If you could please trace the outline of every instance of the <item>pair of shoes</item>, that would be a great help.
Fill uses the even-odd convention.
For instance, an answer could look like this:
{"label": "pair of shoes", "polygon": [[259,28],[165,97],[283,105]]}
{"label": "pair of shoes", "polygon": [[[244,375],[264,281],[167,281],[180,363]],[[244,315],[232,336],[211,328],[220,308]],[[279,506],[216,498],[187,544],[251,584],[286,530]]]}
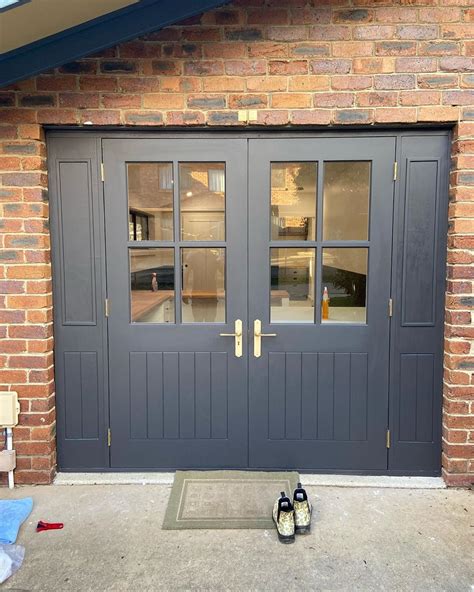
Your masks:
{"label": "pair of shoes", "polygon": [[276,500],[273,510],[273,519],[276,525],[279,541],[287,544],[295,542],[295,534],[306,534],[310,533],[312,508],[307,496],[306,492],[302,487],[301,483],[298,483],[293,495],[293,503],[283,490],[281,494],[280,498]]}

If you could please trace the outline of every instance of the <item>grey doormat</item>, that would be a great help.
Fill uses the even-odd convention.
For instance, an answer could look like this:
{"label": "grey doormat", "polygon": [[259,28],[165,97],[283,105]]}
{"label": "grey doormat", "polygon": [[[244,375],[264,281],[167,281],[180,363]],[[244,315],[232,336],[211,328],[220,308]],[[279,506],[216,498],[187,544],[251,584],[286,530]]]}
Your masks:
{"label": "grey doormat", "polygon": [[282,490],[291,496],[300,478],[297,472],[259,472],[237,471],[177,471],[175,477],[164,519],[162,528],[166,530],[183,529],[266,529],[273,528],[272,513],[273,505]]}

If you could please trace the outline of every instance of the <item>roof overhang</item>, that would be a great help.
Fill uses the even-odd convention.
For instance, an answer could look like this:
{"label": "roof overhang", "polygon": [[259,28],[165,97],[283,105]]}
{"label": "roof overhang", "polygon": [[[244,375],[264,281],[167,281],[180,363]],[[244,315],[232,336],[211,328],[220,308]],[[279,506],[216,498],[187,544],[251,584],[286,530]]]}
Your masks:
{"label": "roof overhang", "polygon": [[137,3],[107,14],[95,19],[0,55],[0,87],[31,77],[44,71],[62,65],[123,42],[160,29],[225,4],[230,0],[142,0]]}

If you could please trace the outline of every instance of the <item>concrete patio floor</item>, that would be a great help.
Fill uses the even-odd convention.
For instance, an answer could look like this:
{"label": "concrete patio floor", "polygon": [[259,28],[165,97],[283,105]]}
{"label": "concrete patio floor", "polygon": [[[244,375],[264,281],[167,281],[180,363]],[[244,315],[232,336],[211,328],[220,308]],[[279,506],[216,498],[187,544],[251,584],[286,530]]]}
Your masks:
{"label": "concrete patio floor", "polygon": [[[33,497],[35,506],[32,514],[22,527],[18,541],[26,547],[25,561],[20,571],[1,587],[2,591],[106,592],[198,590],[203,591],[349,591],[472,592],[474,584],[473,548],[474,538],[474,497],[472,492],[464,490],[428,490],[322,487],[307,487],[315,509],[312,534],[298,538],[294,545],[279,545],[274,531],[257,530],[163,531],[161,525],[171,485],[89,485],[23,487],[12,490],[0,489],[0,498]],[[64,521],[64,530],[36,533],[34,529],[38,519],[52,522]]]}

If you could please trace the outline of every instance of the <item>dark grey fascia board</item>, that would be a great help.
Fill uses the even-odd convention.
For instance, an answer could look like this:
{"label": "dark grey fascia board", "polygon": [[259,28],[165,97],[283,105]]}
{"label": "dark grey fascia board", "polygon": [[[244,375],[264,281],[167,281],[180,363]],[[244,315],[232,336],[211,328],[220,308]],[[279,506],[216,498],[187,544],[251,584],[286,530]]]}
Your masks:
{"label": "dark grey fascia board", "polygon": [[0,88],[20,80],[29,78],[51,68],[57,67],[123,42],[127,41],[228,3],[229,0],[141,0],[141,2],[111,13],[6,53],[0,56]]}

